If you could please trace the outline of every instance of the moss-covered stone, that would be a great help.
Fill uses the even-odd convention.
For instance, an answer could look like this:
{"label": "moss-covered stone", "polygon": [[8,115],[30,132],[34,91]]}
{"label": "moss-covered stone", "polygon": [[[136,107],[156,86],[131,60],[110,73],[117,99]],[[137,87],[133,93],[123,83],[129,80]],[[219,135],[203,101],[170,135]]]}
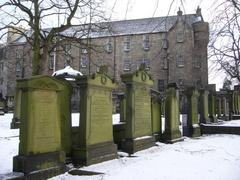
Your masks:
{"label": "moss-covered stone", "polygon": [[95,163],[101,162],[107,160],[116,158],[117,148],[113,141],[112,113],[113,104],[112,103],[112,90],[116,88],[116,84],[104,73],[98,73],[91,76],[83,76],[78,79],[77,82],[80,88],[80,121],[79,134],[78,141],[74,148],[74,152],[73,157],[74,163],[79,164],[89,165]]}
{"label": "moss-covered stone", "polygon": [[210,120],[208,116],[209,115],[208,106],[208,96],[209,92],[206,90],[202,89],[201,91],[200,89],[200,123],[205,123],[203,124],[210,123]]}
{"label": "moss-covered stone", "polygon": [[[48,76],[34,76],[34,78],[17,81],[17,87],[21,92],[21,96],[20,115],[21,119],[20,128],[20,132],[19,155],[14,157],[14,171],[18,171],[26,173],[30,173],[32,171],[37,171],[53,168],[57,168],[62,169],[65,161],[65,153],[70,153],[71,149],[71,133],[70,98],[70,87],[67,83]],[[34,168],[30,168],[29,162],[35,164]],[[48,160],[50,157],[51,161]]]}
{"label": "moss-covered stone", "polygon": [[165,107],[165,130],[162,137],[163,137],[162,141],[169,143],[173,143],[183,139],[181,133],[179,129],[180,116],[179,111],[179,91],[176,84],[170,84],[168,87],[166,94]]}
{"label": "moss-covered stone", "polygon": [[162,133],[162,128],[161,111],[161,107],[162,103],[161,102],[161,98],[157,97],[156,97],[153,96],[151,100],[151,106],[152,122],[152,132],[154,136],[156,141],[158,141]]}
{"label": "moss-covered stone", "polygon": [[[126,125],[125,138],[122,142],[122,149],[127,152],[131,154],[136,152],[136,151],[144,149],[154,145],[154,139],[152,135],[151,107],[151,102],[150,89],[153,85],[153,81],[150,75],[149,75],[142,69],[130,74],[125,74],[121,76],[122,80],[126,85]],[[144,137],[144,142],[142,139],[140,144],[138,141]]]}
{"label": "moss-covered stone", "polygon": [[191,137],[197,137],[201,136],[200,128],[198,118],[198,102],[199,94],[197,89],[195,88],[189,88],[186,93],[188,102],[188,111],[187,122],[187,126],[190,138]]}

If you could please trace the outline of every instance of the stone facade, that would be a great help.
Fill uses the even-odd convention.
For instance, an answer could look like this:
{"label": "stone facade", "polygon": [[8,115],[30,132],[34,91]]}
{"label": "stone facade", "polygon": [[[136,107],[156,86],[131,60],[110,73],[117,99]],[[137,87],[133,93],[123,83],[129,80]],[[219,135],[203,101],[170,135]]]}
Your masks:
{"label": "stone facade", "polygon": [[[108,23],[112,31],[92,33],[89,43],[90,49],[74,42],[70,42],[58,45],[55,52],[50,53],[48,74],[50,75],[56,70],[62,69],[66,64],[70,64],[74,69],[78,70],[84,74],[91,74],[97,72],[100,65],[105,64],[109,66],[109,73],[116,81],[120,81],[120,75],[126,73],[134,72],[142,63],[146,63],[146,69],[153,75],[154,83],[154,88],[160,91],[165,91],[166,87],[168,83],[177,83],[181,90],[187,87],[196,85],[199,87],[208,85],[207,47],[209,32],[208,23],[203,21],[200,9],[194,14],[183,15],[179,9],[177,16],[161,17],[142,19],[119,21],[115,21]],[[15,79],[30,77],[32,72],[31,62],[32,52],[30,46],[26,43],[22,42],[20,38],[1,48],[0,59],[0,74],[2,74],[0,81],[0,92],[4,97],[14,95]]]}

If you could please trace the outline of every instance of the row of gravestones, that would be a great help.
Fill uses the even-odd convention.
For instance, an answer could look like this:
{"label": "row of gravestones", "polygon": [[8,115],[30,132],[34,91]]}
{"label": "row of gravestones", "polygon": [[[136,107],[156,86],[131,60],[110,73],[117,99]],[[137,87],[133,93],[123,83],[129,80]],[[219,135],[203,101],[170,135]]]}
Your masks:
{"label": "row of gravestones", "polygon": [[[160,139],[170,143],[183,139],[179,127],[179,92],[175,84],[170,84],[166,92],[165,107],[165,131],[161,134],[161,98],[157,97],[151,97],[150,91],[153,84],[153,80],[145,71],[140,69],[134,73],[121,75],[121,77],[126,86],[126,92],[121,102],[121,123],[115,126],[112,125],[112,90],[118,87],[104,72],[89,76],[82,76],[77,81],[80,88],[81,103],[80,110],[80,122],[79,127],[72,132],[71,123],[71,106],[70,108],[71,86],[65,81],[60,80],[47,76],[36,76],[28,80],[20,80],[17,82],[16,103],[14,119],[21,117],[19,152],[13,159],[13,170],[24,173],[26,177],[30,178],[45,179],[64,172],[65,168],[66,157],[71,157],[73,162],[76,164],[88,165],[116,158],[117,156],[117,143],[122,150],[130,154],[143,149],[153,146],[156,140]],[[198,121],[198,90],[191,88],[186,92],[189,102],[188,126],[191,136],[200,136],[200,129]],[[212,107],[214,107],[215,96],[208,98],[208,92],[204,90],[200,92],[201,122],[205,123],[209,122],[208,115],[216,116],[213,108],[208,114],[208,102],[212,102]]]}

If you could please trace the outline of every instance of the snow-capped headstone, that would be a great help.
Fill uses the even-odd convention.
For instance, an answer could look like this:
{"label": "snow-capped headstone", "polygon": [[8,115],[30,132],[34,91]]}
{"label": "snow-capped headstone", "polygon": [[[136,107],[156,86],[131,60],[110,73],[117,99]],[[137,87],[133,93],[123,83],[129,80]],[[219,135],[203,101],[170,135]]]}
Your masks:
{"label": "snow-capped headstone", "polygon": [[122,150],[130,154],[134,153],[141,150],[146,149],[154,145],[155,141],[154,137],[152,135],[152,131],[151,108],[151,102],[150,89],[153,85],[153,81],[150,75],[145,72],[144,68],[140,68],[140,69],[133,73],[127,74],[123,74],[121,77],[122,81],[126,84],[126,122],[125,139],[122,140],[121,146]]}

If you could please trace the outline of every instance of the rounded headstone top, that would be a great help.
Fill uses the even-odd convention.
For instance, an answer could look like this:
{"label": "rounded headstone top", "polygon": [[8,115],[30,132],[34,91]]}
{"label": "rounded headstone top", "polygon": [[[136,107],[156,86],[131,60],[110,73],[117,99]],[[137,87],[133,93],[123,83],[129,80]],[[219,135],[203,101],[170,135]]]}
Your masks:
{"label": "rounded headstone top", "polygon": [[65,78],[67,80],[74,80],[75,78],[83,75],[82,73],[78,71],[73,69],[72,67],[68,66],[65,67],[65,68],[54,72],[54,73],[51,75],[56,77]]}

